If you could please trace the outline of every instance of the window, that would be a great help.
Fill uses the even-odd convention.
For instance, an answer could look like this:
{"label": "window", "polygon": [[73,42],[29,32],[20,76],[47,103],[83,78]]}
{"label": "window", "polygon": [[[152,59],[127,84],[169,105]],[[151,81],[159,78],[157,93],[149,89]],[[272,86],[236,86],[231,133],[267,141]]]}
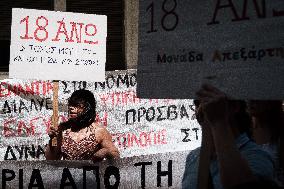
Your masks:
{"label": "window", "polygon": [[54,4],[53,0],[2,0],[0,2],[0,56],[0,71],[3,72],[8,72],[9,63],[10,43],[10,34],[12,14],[12,8],[23,8],[36,9],[49,10],[53,10]]}
{"label": "window", "polygon": [[121,70],[126,69],[124,50],[124,5],[123,0],[66,0],[66,6],[67,12],[77,12],[89,14],[98,14],[107,15],[107,33],[106,56],[106,71],[117,70]]}
{"label": "window", "polygon": [[[107,54],[106,59],[106,71],[117,70],[121,70],[126,69],[125,57],[124,52],[124,0],[66,0],[66,11],[71,12],[77,12],[91,14],[100,14],[107,15],[108,18],[107,29],[108,34],[107,39],[106,52]],[[11,24],[12,8],[28,8],[32,9],[53,10],[54,8],[54,0],[1,0],[0,3],[0,58],[0,72],[8,72],[9,66],[10,42],[10,34]]]}

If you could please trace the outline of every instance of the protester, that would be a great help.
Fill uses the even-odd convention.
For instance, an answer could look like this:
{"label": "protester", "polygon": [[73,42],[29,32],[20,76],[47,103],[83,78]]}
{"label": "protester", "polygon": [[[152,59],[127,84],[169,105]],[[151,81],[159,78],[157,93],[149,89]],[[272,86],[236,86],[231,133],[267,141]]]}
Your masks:
{"label": "protester", "polygon": [[[101,126],[95,122],[96,108],[96,102],[93,93],[87,90],[78,90],[73,92],[68,102],[68,121],[63,123],[59,125],[57,129],[53,128],[49,131],[50,140],[47,146],[45,154],[47,160],[56,160],[60,159],[69,160],[87,160],[100,161],[106,158],[119,158],[119,153],[117,149],[112,142],[112,138],[110,134],[105,127]],[[55,136],[58,144],[53,147],[52,140]]]}
{"label": "protester", "polygon": [[284,125],[282,104],[282,100],[252,100],[248,102],[248,109],[253,119],[253,126],[252,128],[253,138],[257,144],[261,145],[263,149],[269,153],[273,157],[275,168],[275,180],[279,186],[284,187],[284,172],[283,167],[284,163],[284,159],[283,155],[284,149],[281,149],[281,139],[283,141],[283,133]]}
{"label": "protester", "polygon": [[[210,155],[209,170],[209,186],[216,189],[229,188],[234,188],[251,183],[259,183],[267,180],[269,183],[273,178],[273,165],[271,157],[249,138],[249,131],[251,120],[246,110],[246,106],[245,102],[237,100],[229,100],[224,93],[213,87],[208,85],[203,85],[197,93],[198,101],[200,103],[196,109],[196,117],[202,128],[203,135],[202,142],[202,147],[206,147],[213,153]],[[192,151],[187,157],[185,170],[182,182],[182,188],[195,189],[200,188],[197,183],[198,179],[198,173],[200,153],[200,148],[199,148]]]}

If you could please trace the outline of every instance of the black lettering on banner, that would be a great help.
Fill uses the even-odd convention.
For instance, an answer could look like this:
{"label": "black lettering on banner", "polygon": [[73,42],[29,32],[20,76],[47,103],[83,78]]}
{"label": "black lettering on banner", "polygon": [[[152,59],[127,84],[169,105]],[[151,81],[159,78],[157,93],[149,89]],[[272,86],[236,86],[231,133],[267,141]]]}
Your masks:
{"label": "black lettering on banner", "polygon": [[[176,110],[177,108],[178,107],[174,105],[170,105],[168,108],[167,115],[167,119],[172,120],[173,120],[177,119],[178,115]],[[174,116],[172,119],[171,115],[174,114]]]}
{"label": "black lettering on banner", "polygon": [[152,165],[152,162],[138,162],[140,163],[136,163],[133,165],[137,167],[138,166],[142,166],[141,169],[141,188],[145,189],[143,188],[145,188],[145,169],[146,165]]}
{"label": "black lettering on banner", "polygon": [[162,117],[162,113],[163,114],[161,110],[161,109],[167,107],[165,106],[159,106],[161,107],[157,107],[157,109],[159,113],[158,118],[157,116],[157,121],[161,121],[166,119],[166,117]]}
{"label": "black lettering on banner", "polygon": [[19,155],[19,159],[22,159],[23,157],[24,148],[22,145],[20,148],[17,146],[15,146],[15,148],[18,152],[20,156]]}
{"label": "black lettering on banner", "polygon": [[[108,75],[110,76],[107,76],[106,80],[108,88],[111,89],[115,86],[115,79],[113,75]],[[111,83],[110,81],[111,79]]]}
{"label": "black lettering on banner", "polygon": [[39,158],[41,154],[44,155],[45,155],[45,151],[39,144],[36,152],[36,158]]}
{"label": "black lettering on banner", "polygon": [[195,131],[195,136],[196,140],[198,140],[198,136],[197,131],[200,129],[198,128],[194,128],[191,130]]}
{"label": "black lettering on banner", "polygon": [[67,94],[71,92],[72,91],[68,90],[67,89],[68,86],[66,81],[62,81],[60,82],[64,85],[63,92],[63,93]]}
{"label": "black lettering on banner", "polygon": [[23,169],[19,169],[19,189],[23,189]]}
{"label": "black lettering on banner", "polygon": [[99,170],[99,166],[86,166],[84,167],[83,168],[83,189],[87,189],[86,186],[86,181],[87,183],[86,177],[86,173],[87,171],[91,171],[92,169],[93,173],[94,175],[95,173],[95,178],[97,185],[95,186],[98,186],[94,188],[99,189],[100,189],[100,181]]}
{"label": "black lettering on banner", "polygon": [[29,155],[33,158],[34,158],[36,157],[36,153],[34,145],[33,144],[30,150],[30,147],[26,146],[25,149],[25,159],[27,159]]}
{"label": "black lettering on banner", "polygon": [[95,82],[95,90],[97,90],[98,86],[99,83],[100,88],[105,89],[105,82]]}
{"label": "black lettering on banner", "polygon": [[133,88],[135,86],[137,82],[136,78],[136,74],[134,73],[135,74],[131,74],[130,77],[130,84]]}
{"label": "black lettering on banner", "polygon": [[38,102],[40,106],[40,110],[41,112],[45,99],[37,99]]}
{"label": "black lettering on banner", "polygon": [[148,32],[147,30],[147,33],[157,32],[156,28],[155,30],[154,27],[154,3],[152,2],[147,8],[146,10],[149,11],[150,8],[151,12],[151,28]]}
{"label": "black lettering on banner", "polygon": [[6,182],[9,181],[13,180],[15,177],[15,172],[13,170],[7,169],[2,169],[2,189],[6,189]]}
{"label": "black lettering on banner", "polygon": [[2,110],[4,114],[7,114],[12,112],[8,102],[6,99]]}
{"label": "black lettering on banner", "polygon": [[152,106],[148,108],[142,107],[141,106],[138,110],[132,109],[130,109],[126,111],[126,124],[132,124],[136,122],[136,121],[140,122],[143,118],[149,122],[154,121],[162,121],[167,119],[168,120],[176,120],[180,115],[180,119],[186,118],[189,119],[189,115],[185,106],[185,105],[178,107],[175,105],[171,105],[167,106],[162,106],[156,107]]}
{"label": "black lettering on banner", "polygon": [[132,116],[133,120],[132,118],[133,122],[132,123],[135,123],[136,119],[135,121],[136,111],[135,109],[129,109],[131,110],[127,110],[126,113],[126,124],[129,124],[130,123],[129,120],[129,114],[132,113],[133,113]]}
{"label": "black lettering on banner", "polygon": [[28,109],[25,104],[22,100],[20,100],[19,111],[20,114],[23,109],[25,109],[28,113]]}
{"label": "black lettering on banner", "polygon": [[[258,0],[253,0],[253,2],[255,9],[258,18],[264,18],[266,17],[266,13],[265,0],[261,0],[262,11],[261,12],[260,7],[257,1]],[[242,19],[240,20],[249,20],[249,17],[247,15],[247,4],[248,0],[244,0],[243,9],[242,15]]]}
{"label": "black lettering on banner", "polygon": [[11,113],[11,109],[7,100],[5,102],[2,110],[4,114]]}
{"label": "black lettering on banner", "polygon": [[[36,187],[40,189],[44,189],[44,187],[42,179],[40,172],[40,170],[38,169],[33,169],[32,174],[30,179],[30,183],[29,184],[28,189],[33,189],[31,188]],[[36,182],[36,183],[33,182],[37,181]]]}
{"label": "black lettering on banner", "polygon": [[181,119],[185,116],[185,117],[189,118],[189,116],[184,105],[182,105],[180,109],[180,113]]}
{"label": "black lettering on banner", "polygon": [[123,76],[125,77],[123,78],[122,79],[122,75],[119,74],[117,80],[117,87],[120,87],[120,83],[125,84],[126,84],[127,88],[129,87],[129,78],[127,74]]}
{"label": "black lettering on banner", "polygon": [[[68,168],[64,168],[63,171],[60,185],[60,189],[64,189],[66,185],[67,186],[71,186],[73,189],[77,189],[77,187],[71,174]],[[69,181],[70,182],[66,182],[67,178]]]}
{"label": "black lettering on banner", "polygon": [[[138,122],[140,122],[141,118],[142,117],[143,117],[146,112],[146,109],[143,107],[142,107],[138,109]],[[142,109],[142,114],[141,112]]]}
{"label": "black lettering on banner", "polygon": [[[17,160],[16,156],[15,155],[11,146],[8,146],[4,157],[4,160]],[[12,158],[8,159],[9,155],[9,152],[12,156]]]}
{"label": "black lettering on banner", "polygon": [[182,140],[182,142],[187,142],[191,141],[189,138],[189,133],[190,129],[188,128],[184,129],[181,129],[181,132],[186,134],[185,135],[185,136]]}
{"label": "black lettering on banner", "polygon": [[168,170],[166,171],[162,171],[161,168],[161,161],[158,161],[157,164],[157,187],[161,187],[161,177],[164,176],[168,176],[168,187],[172,186],[172,160],[169,160],[168,165]]}
{"label": "black lettering on banner", "polygon": [[215,50],[213,54],[212,60],[213,62],[217,61],[222,62],[236,60],[240,60],[245,61],[247,60],[260,61],[265,58],[273,57],[277,57],[282,58],[284,57],[284,48],[280,47],[271,48],[263,49],[255,49],[255,48],[254,44],[251,48],[242,48],[238,51],[230,52],[222,52],[218,50]]}
{"label": "black lettering on banner", "polygon": [[199,138],[198,134],[199,128],[195,127],[197,128],[188,129],[190,128],[181,129],[181,132],[185,134],[184,139],[183,137],[182,142],[188,142],[193,141],[189,138],[190,134],[189,132],[192,131],[190,130],[194,131],[195,135],[195,139],[198,140]]}
{"label": "black lettering on banner", "polygon": [[[155,116],[155,111],[154,107],[150,107],[150,109],[149,107],[146,113],[146,120],[150,122],[154,120]],[[153,113],[150,113],[151,112]]]}
{"label": "black lettering on banner", "polygon": [[[162,5],[162,9],[164,13],[164,14],[161,19],[161,25],[164,31],[174,31],[177,26],[179,21],[179,17],[175,10],[177,6],[177,1],[175,0],[164,0]],[[150,33],[157,32],[157,29],[155,29],[155,9],[154,2],[153,2],[146,8],[146,12],[150,11],[150,24],[151,22],[150,30],[147,31],[147,33]],[[174,23],[171,23],[171,25],[167,24],[166,25],[166,20],[170,17],[174,17]],[[170,7],[166,5],[170,4],[170,6],[173,2],[173,6]],[[171,2],[167,2],[170,1],[172,1]]]}
{"label": "black lettering on banner", "polygon": [[[177,27],[179,20],[179,19],[178,15],[174,12],[177,6],[177,4],[176,0],[172,0],[170,1],[174,2],[174,6],[169,10],[166,9],[166,5],[168,0],[164,0],[162,7],[162,9],[165,13],[163,17],[162,18],[161,22],[162,26],[165,31],[172,31]],[[175,22],[172,27],[167,27],[165,24],[165,20],[166,20],[168,16],[169,16],[172,15],[175,17]]]}
{"label": "black lettering on banner", "polygon": [[[104,176],[104,184],[106,189],[117,189],[119,187],[120,181],[120,173],[118,168],[113,166],[110,166],[106,168]],[[115,183],[112,185],[111,186],[110,179],[112,175],[115,177]]]}
{"label": "black lettering on banner", "polygon": [[[70,91],[73,90],[74,91],[81,89],[86,89],[87,85],[87,82],[85,81],[74,81],[70,82],[62,81],[63,86],[64,85],[63,89],[63,93],[67,94],[72,92]],[[71,90],[69,89],[70,86],[71,88]]]}
{"label": "black lettering on banner", "polygon": [[[42,146],[38,145],[36,150],[34,145],[31,145],[31,147],[29,146],[8,146],[4,157],[4,160],[23,160],[24,157],[27,160],[29,157],[34,158],[40,158],[40,156],[45,154],[45,152]],[[16,154],[15,154],[13,149],[17,149],[16,150],[15,152],[18,152],[17,157]],[[11,157],[11,158],[8,157],[12,156]]]}
{"label": "black lettering on banner", "polygon": [[235,18],[231,20],[233,21],[237,21],[242,19],[238,16],[235,6],[234,8],[234,3],[233,5],[232,0],[228,0],[228,4],[225,4],[221,5],[221,0],[218,0],[216,4],[216,5],[213,16],[212,20],[209,24],[208,22],[207,25],[218,24],[219,24],[219,21],[216,21],[217,14],[220,9],[229,8],[231,8],[232,13],[233,13]]}
{"label": "black lettering on banner", "polygon": [[46,98],[46,101],[45,106],[46,110],[52,110],[52,103],[51,98]]}
{"label": "black lettering on banner", "polygon": [[[74,90],[75,91],[81,89],[86,89],[86,85],[87,85],[86,81],[72,81],[73,86]],[[78,83],[78,87],[77,85]]]}
{"label": "black lettering on banner", "polygon": [[[227,3],[225,4],[221,4],[221,0],[217,0],[217,2],[214,10],[213,17],[211,21],[206,25],[219,24],[219,21],[216,21],[217,13],[218,15],[219,10],[223,9],[227,9],[227,8],[231,9],[231,11],[233,15],[234,18],[230,21],[238,21],[249,20],[250,18],[248,15],[248,2],[252,2],[253,4],[253,12],[255,12],[257,18],[262,19],[267,17],[267,11],[266,0],[243,0],[242,10],[240,10],[241,16],[238,15],[236,7],[233,2],[232,0],[227,0]],[[279,17],[284,16],[284,10],[280,10],[272,9],[272,16],[275,17]],[[238,1],[233,1],[236,2]]]}
{"label": "black lettering on banner", "polygon": [[33,109],[33,105],[34,107],[34,108],[37,112],[38,110],[35,99],[31,99],[31,102],[30,111],[34,110]]}

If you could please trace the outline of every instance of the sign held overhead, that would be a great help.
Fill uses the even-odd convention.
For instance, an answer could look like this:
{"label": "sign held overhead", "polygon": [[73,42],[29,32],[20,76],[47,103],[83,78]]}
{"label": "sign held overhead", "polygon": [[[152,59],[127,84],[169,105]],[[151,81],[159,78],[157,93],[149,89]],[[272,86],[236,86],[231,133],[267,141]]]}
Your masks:
{"label": "sign held overhead", "polygon": [[242,0],[238,1],[226,0],[202,1],[152,0],[145,0],[139,2],[139,44],[138,71],[137,75],[138,85],[137,91],[140,98],[196,98],[195,93],[200,87],[202,83],[208,83],[220,89],[230,96],[237,99],[284,99],[284,67],[283,63],[284,53],[284,2],[280,0],[268,0],[252,1]]}
{"label": "sign held overhead", "polygon": [[42,10],[22,9],[12,9],[12,20],[9,75],[10,78],[36,79],[45,80],[74,80],[93,81],[104,81],[105,77],[106,47],[107,27],[107,17],[103,15],[94,15],[78,13],[58,12]]}

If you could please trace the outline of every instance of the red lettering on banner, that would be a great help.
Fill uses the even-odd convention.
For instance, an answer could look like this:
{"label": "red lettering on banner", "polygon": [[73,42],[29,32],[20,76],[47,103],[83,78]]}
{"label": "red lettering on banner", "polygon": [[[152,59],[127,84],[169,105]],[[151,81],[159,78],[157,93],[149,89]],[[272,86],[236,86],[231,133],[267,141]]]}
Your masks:
{"label": "red lettering on banner", "polygon": [[5,121],[3,125],[4,129],[3,127],[4,132],[4,134],[3,132],[4,137],[11,137],[16,136],[15,131],[13,131],[13,129],[9,126],[11,125],[15,125],[16,123],[16,119],[10,119],[6,121]]}
{"label": "red lettering on banner", "polygon": [[[137,97],[137,95],[135,91],[125,91],[121,92],[115,92],[104,94],[99,94],[100,101],[106,106],[107,104],[111,104],[114,107],[119,105],[126,106],[130,104],[136,104],[141,103],[141,99]],[[169,103],[173,101],[172,99],[148,99],[149,103],[152,104],[156,104],[158,105],[163,102],[164,103]]]}
{"label": "red lettering on banner", "polygon": [[103,116],[101,119],[98,113],[96,116],[96,122],[97,122],[101,124],[106,127],[107,127],[107,125],[108,113],[107,112],[103,112]]}
{"label": "red lettering on banner", "polygon": [[[16,117],[10,118],[3,121],[3,136],[6,137],[23,137],[38,136],[42,136],[43,134],[47,134],[52,124],[52,120],[50,116],[45,116],[44,115],[40,116],[34,117],[28,120],[21,120]],[[98,114],[96,117],[96,121],[106,127],[107,125],[107,119],[108,115],[106,111],[105,113],[104,111],[102,119]],[[67,121],[68,119],[67,117],[63,115],[59,115],[59,123],[61,123]],[[45,128],[45,133],[38,132],[36,128],[41,127],[44,126]]]}
{"label": "red lettering on banner", "polygon": [[114,106],[121,105],[125,106],[129,104],[131,104],[140,103],[140,99],[137,97],[135,92],[133,91],[127,91],[123,92],[116,92],[105,94],[101,94],[99,98],[104,103],[102,104],[107,105],[109,102],[114,108]]}
{"label": "red lettering on banner", "polygon": [[8,90],[8,84],[5,82],[1,82],[0,85],[0,97],[6,97],[10,95],[10,90]]}
{"label": "red lettering on banner", "polygon": [[52,93],[53,86],[50,82],[40,81],[33,81],[32,83],[26,84],[23,85],[18,83],[16,84],[10,84],[6,82],[0,82],[0,97],[7,97],[13,95],[11,94],[18,95],[26,95],[24,96],[31,95],[45,95],[51,93]]}
{"label": "red lettering on banner", "polygon": [[[47,134],[49,129],[51,126],[51,117],[47,116],[48,117],[43,116],[39,116],[37,117],[32,118],[29,120],[19,120],[16,118],[10,118],[6,120],[5,119],[3,123],[4,131],[3,136],[6,137],[23,137],[36,136],[40,136],[44,134]],[[36,128],[41,126],[45,126],[45,133],[41,133],[36,131]],[[67,121],[67,117],[60,115],[59,118],[59,122],[62,122]]]}
{"label": "red lettering on banner", "polygon": [[18,128],[17,132],[18,136],[23,136],[23,127],[25,130],[26,136],[33,136],[35,135],[34,126],[30,125],[32,126],[28,127],[27,126],[24,121],[18,121]]}
{"label": "red lettering on banner", "polygon": [[164,129],[159,131],[153,132],[155,131],[146,132],[144,131],[137,134],[135,133],[117,133],[112,135],[114,143],[115,142],[117,142],[119,147],[122,148],[130,148],[136,146],[143,148],[155,145],[167,144],[166,135],[166,129]]}

